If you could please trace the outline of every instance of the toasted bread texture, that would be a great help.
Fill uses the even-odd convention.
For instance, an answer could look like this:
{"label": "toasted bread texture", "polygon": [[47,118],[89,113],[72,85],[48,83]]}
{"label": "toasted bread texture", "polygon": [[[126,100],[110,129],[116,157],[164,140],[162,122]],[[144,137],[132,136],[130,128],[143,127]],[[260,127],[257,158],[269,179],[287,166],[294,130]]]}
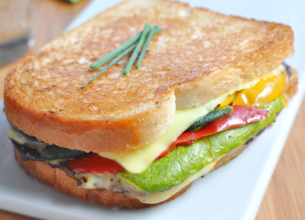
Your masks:
{"label": "toasted bread texture", "polygon": [[[39,54],[27,56],[18,63],[5,80],[4,110],[9,121],[25,133],[45,142],[72,149],[97,152],[115,152],[141,147],[155,140],[164,133],[173,122],[174,109],[201,105],[211,101],[230,89],[242,83],[264,74],[293,54],[293,32],[289,26],[281,24],[251,20],[238,17],[222,15],[202,8],[193,8],[180,2],[165,0],[129,0],[109,9],[77,28],[64,34],[45,45]],[[150,24],[156,24],[162,28],[161,32],[153,37],[140,68],[131,70],[127,76],[122,75],[128,56],[112,67],[81,91],[80,87],[100,70],[90,70],[90,64],[114,49],[142,30],[146,22]]]}

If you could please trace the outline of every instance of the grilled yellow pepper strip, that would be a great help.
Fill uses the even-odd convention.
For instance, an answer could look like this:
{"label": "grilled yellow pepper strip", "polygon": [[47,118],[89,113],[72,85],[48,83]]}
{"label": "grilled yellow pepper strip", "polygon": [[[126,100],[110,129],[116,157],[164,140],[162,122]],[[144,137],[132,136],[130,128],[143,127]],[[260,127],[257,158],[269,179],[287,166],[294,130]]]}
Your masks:
{"label": "grilled yellow pepper strip", "polygon": [[220,107],[226,106],[230,104],[231,104],[234,99],[236,95],[236,93],[234,93],[230,95],[221,103],[220,102]]}
{"label": "grilled yellow pepper strip", "polygon": [[280,96],[285,91],[286,77],[286,73],[285,73],[278,75],[265,79],[262,80],[253,87],[249,89],[245,89],[240,91],[236,93],[236,96],[234,100],[233,99],[233,104],[240,105],[257,107],[261,107],[265,106],[269,104]]}
{"label": "grilled yellow pepper strip", "polygon": [[285,90],[286,78],[287,72],[282,73],[282,74],[264,78],[252,88],[246,89],[239,91],[227,97],[220,105],[220,107],[228,105],[232,103],[237,105],[241,105],[253,107],[263,107],[269,104],[283,94]]}

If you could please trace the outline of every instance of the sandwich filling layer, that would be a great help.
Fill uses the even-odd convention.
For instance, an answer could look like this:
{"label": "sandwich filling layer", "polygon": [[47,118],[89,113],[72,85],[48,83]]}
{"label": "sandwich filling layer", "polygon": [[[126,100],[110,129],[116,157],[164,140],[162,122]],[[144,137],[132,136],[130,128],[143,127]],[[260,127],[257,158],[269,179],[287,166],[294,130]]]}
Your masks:
{"label": "sandwich filling layer", "polygon": [[204,116],[218,105],[226,100],[230,96],[231,96],[237,91],[251,88],[263,79],[279,74],[283,73],[285,71],[285,67],[282,63],[268,73],[262,77],[258,78],[246,83],[240,85],[234,88],[222,95],[218,98],[202,106],[189,108],[185,109],[177,109],[175,115],[175,121],[173,125],[159,138],[155,141],[145,146],[138,149],[131,150],[123,153],[98,153],[103,157],[105,157],[116,161],[120,164],[129,172],[135,174],[144,172],[160,154],[168,148],[178,137],[180,135],[195,122],[200,118]]}
{"label": "sandwich filling layer", "polygon": [[[41,160],[46,162],[51,166],[61,168],[74,178],[78,179],[79,187],[91,189],[96,188],[103,188],[114,191],[123,193],[129,196],[134,197],[145,203],[158,203],[165,200],[187,185],[195,179],[211,171],[220,159],[225,157],[244,144],[249,142],[250,139],[275,120],[276,115],[281,111],[285,104],[282,94],[285,90],[286,71],[284,65],[280,65],[263,77],[259,78],[233,89],[216,100],[203,106],[197,107],[190,110],[178,110],[179,112],[186,111],[186,117],[177,117],[181,123],[181,129],[175,128],[168,139],[164,138],[160,148],[155,144],[150,145],[159,149],[151,151],[149,147],[129,157],[141,161],[131,164],[127,162],[131,167],[136,167],[138,163],[142,172],[128,172],[134,168],[127,169],[123,162],[107,159],[106,156],[100,153],[103,157],[107,164],[107,172],[104,172],[106,169],[90,169],[90,172],[78,171],[70,166],[73,161],[92,155],[81,151],[75,151],[55,146],[51,146],[45,143],[37,141],[34,137],[30,137],[16,128],[10,127],[9,137],[13,140],[14,144],[21,154],[23,160]],[[168,150],[169,147],[183,131],[193,126],[195,121],[203,117],[217,106],[217,110],[227,106],[239,106],[254,106],[261,111],[267,112],[267,117],[254,120],[247,123],[241,126],[224,130],[220,130],[186,144],[179,144]],[[216,126],[219,121],[229,120],[233,112],[227,116],[192,130],[192,134],[198,134],[214,123]],[[268,92],[265,88],[270,88],[270,84],[276,82],[280,85],[283,84],[282,88],[275,86],[270,94],[261,95]],[[143,165],[142,156],[150,163]],[[164,155],[160,156],[163,152],[167,152]],[[273,82],[273,76],[277,81]],[[174,124],[179,127],[180,123]],[[185,122],[190,118],[190,122]],[[267,86],[261,90],[261,87]]]}
{"label": "sandwich filling layer", "polygon": [[[169,153],[160,159],[154,162],[146,171],[141,174],[131,174],[124,172],[113,174],[87,174],[81,173],[77,174],[70,171],[65,165],[66,160],[58,161],[59,160],[46,161],[51,166],[58,167],[67,171],[69,175],[78,180],[79,186],[88,189],[94,189],[98,188],[110,190],[117,192],[121,192],[131,197],[137,198],[143,203],[147,203],[152,204],[161,202],[169,198],[194,180],[205,175],[212,170],[219,160],[231,153],[240,146],[244,144],[248,144],[249,140],[263,129],[274,120],[276,116],[284,106],[283,99],[279,98],[272,102],[268,108],[268,119],[259,121],[245,126],[225,131],[200,139],[188,147],[180,146],[174,149]],[[10,138],[16,142],[20,139],[19,134],[14,131],[14,129],[10,128]],[[22,158],[25,160],[28,158]]]}

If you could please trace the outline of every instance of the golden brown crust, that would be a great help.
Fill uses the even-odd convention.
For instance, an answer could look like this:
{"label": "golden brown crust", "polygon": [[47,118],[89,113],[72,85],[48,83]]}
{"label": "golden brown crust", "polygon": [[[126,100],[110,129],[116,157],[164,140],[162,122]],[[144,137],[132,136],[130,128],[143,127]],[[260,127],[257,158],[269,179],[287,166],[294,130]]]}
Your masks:
{"label": "golden brown crust", "polygon": [[[45,142],[68,148],[86,151],[103,152],[122,151],[142,146],[153,141],[163,134],[173,121],[173,115],[175,108],[195,106],[206,103],[239,84],[261,75],[280,63],[287,57],[293,54],[293,32],[289,26],[274,23],[262,22],[218,14],[202,8],[192,8],[185,4],[164,0],[132,0],[121,3],[75,29],[63,35],[46,45],[39,54],[26,57],[19,62],[5,80],[4,110],[9,120],[22,131]],[[159,25],[164,30],[155,36],[150,44],[140,69],[132,69],[126,77],[121,76],[127,58],[110,69],[84,89],[80,91],[80,86],[100,70],[93,71],[89,67],[90,63],[98,59],[140,31],[146,22]]]}
{"label": "golden brown crust", "polygon": [[134,209],[145,208],[157,205],[168,202],[175,199],[186,191],[192,184],[189,184],[174,195],[165,201],[161,203],[155,204],[146,204],[142,203],[137,199],[129,197],[123,194],[124,193],[112,192],[107,190],[91,189],[77,188],[77,180],[68,175],[66,172],[58,168],[53,168],[49,166],[44,162],[38,161],[23,161],[21,160],[19,152],[14,148],[16,159],[21,166],[31,177],[35,178],[44,184],[52,187],[55,191],[60,192],[72,197],[82,200],[86,202],[90,202],[94,204],[111,208],[128,209]]}
{"label": "golden brown crust", "polygon": [[[122,151],[137,147],[142,146],[143,142],[147,144],[160,136],[173,122],[173,116],[175,109],[170,103],[174,103],[174,97],[155,103],[159,106],[154,111],[150,111],[117,121],[76,120],[72,120],[62,117],[58,117],[49,112],[39,112],[39,109],[27,108],[19,104],[19,100],[12,97],[8,98],[7,93],[4,96],[4,111],[8,120],[15,126],[30,136],[34,136],[39,140],[51,144],[55,144],[59,146],[72,149],[76,149],[88,152],[105,152]],[[167,115],[168,111],[171,114]]]}

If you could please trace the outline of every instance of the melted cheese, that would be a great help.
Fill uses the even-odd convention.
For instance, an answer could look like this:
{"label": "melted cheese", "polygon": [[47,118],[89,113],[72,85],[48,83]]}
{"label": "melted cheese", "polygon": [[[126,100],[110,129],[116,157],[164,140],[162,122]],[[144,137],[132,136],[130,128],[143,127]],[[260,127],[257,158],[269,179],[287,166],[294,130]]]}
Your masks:
{"label": "melted cheese", "polygon": [[18,133],[11,127],[9,127],[9,132],[8,134],[10,139],[13,140],[22,145],[25,144],[34,148],[40,153],[47,144],[43,142],[33,141],[32,141],[28,139],[22,135]]}
{"label": "melted cheese", "polygon": [[197,120],[205,115],[219,104],[223,102],[230,95],[240,90],[251,88],[261,80],[276,74],[282,73],[286,68],[281,64],[262,77],[257,78],[249,82],[247,82],[236,87],[222,95],[218,98],[202,106],[182,109],[177,109],[175,115],[175,119],[174,123],[163,135],[153,142],[145,146],[138,149],[134,149],[123,153],[112,153],[100,152],[99,155],[116,161],[122,165],[128,172],[138,174],[136,173],[141,173],[146,170],[157,157],[164,151],[189,127]]}
{"label": "melted cheese", "polygon": [[[77,178],[82,182],[81,188],[91,189],[102,188],[116,192],[121,192],[130,197],[136,198],[143,203],[152,204],[159,203],[166,200],[178,192],[196,179],[209,173],[215,166],[216,162],[208,164],[203,168],[195,174],[191,175],[181,184],[175,186],[168,190],[154,193],[150,193],[140,190],[134,185],[130,182],[116,175],[104,175],[82,174],[77,174]],[[86,177],[86,182],[82,181],[82,177]]]}

